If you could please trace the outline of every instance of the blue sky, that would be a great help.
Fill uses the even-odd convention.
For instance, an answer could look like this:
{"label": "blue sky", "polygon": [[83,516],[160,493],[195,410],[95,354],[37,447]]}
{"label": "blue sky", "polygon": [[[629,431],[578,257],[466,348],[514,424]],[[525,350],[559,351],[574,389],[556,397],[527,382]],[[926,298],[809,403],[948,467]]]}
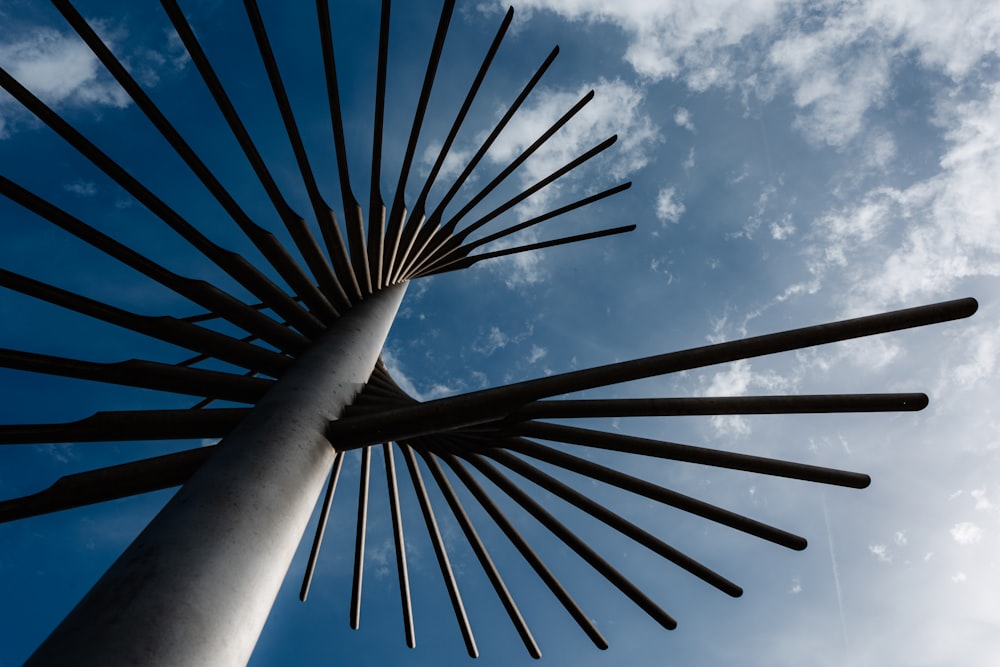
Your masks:
{"label": "blue sky", "polygon": [[[666,633],[527,517],[523,529],[611,643],[609,652],[596,651],[484,515],[476,521],[550,664],[576,664],[919,665],[989,665],[1000,648],[998,469],[998,276],[1000,272],[1000,77],[1000,4],[984,2],[680,2],[533,0],[517,3],[514,23],[453,152],[467,155],[555,44],[561,54],[486,161],[480,185],[590,88],[596,98],[512,179],[523,187],[612,134],[620,136],[612,149],[494,224],[491,230],[629,179],[631,190],[554,222],[521,242],[634,223],[632,234],[500,260],[412,284],[386,347],[385,358],[402,386],[424,399],[620,360],[925,303],[974,295],[982,306],[972,320],[612,387],[591,395],[612,397],[906,391],[926,391],[932,404],[922,413],[608,420],[593,427],[867,472],[873,485],[856,491],[595,452],[592,458],[808,537],[809,549],[795,553],[586,481],[574,485],[745,586],[742,599],[728,598],[540,492],[538,496],[679,620],[678,630]],[[467,660],[408,483],[403,485],[418,648],[410,651],[403,640],[383,477],[375,474],[361,630],[347,627],[358,458],[347,460],[311,598],[305,605],[295,597],[306,555],[301,548],[250,664],[437,664]],[[259,256],[53,8],[26,0],[1,0],[0,64],[219,243],[260,262]],[[20,664],[171,495],[162,492],[0,526],[0,666]],[[0,93],[0,168],[2,173],[182,274],[206,280],[253,300],[57,136]],[[255,220],[279,234],[281,226],[159,6],[80,1],[79,8]],[[0,202],[0,266],[145,314],[190,315],[197,309],[5,200]],[[221,1],[181,4],[294,209],[310,210],[241,5]],[[185,352],[7,292],[0,296],[0,346],[101,361],[141,358],[177,362]],[[262,3],[262,10],[324,193],[340,204],[315,21],[310,3]],[[378,3],[334,3],[334,29],[355,192],[366,202],[378,21]],[[0,370],[0,423],[73,420],[103,409],[189,406],[187,398]],[[497,2],[458,2],[406,199],[412,201],[506,7]],[[390,199],[438,14],[438,3],[399,2],[393,10],[382,192]],[[0,448],[0,499],[34,493],[62,475],[190,447],[189,443],[59,444]],[[531,662],[442,502],[439,512],[485,666]]]}

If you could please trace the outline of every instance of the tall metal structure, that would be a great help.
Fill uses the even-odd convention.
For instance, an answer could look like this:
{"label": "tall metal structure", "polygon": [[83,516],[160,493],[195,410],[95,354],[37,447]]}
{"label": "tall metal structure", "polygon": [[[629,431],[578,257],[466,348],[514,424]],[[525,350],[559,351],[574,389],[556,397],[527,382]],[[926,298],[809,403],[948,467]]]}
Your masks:
{"label": "tall metal structure", "polygon": [[[281,223],[296,247],[287,249],[267,226],[249,216],[69,1],[54,0],[54,5],[270,265],[266,271],[214,242],[9,74],[0,70],[0,86],[206,258],[260,300],[249,305],[206,282],[181,276],[26,189],[2,170],[0,192],[36,216],[189,300],[202,312],[183,318],[129,312],[7,270],[0,270],[0,284],[11,290],[189,350],[194,356],[176,362],[135,359],[107,364],[2,348],[0,362],[4,368],[195,396],[191,408],[106,411],[72,423],[0,425],[0,444],[222,438],[219,444],[64,477],[35,495],[0,502],[2,522],[180,485],[168,504],[27,662],[33,665],[245,665],[319,497],[324,498],[300,597],[305,601],[346,452],[362,450],[350,624],[359,625],[372,450],[380,445],[384,455],[406,642],[416,645],[399,496],[399,456],[410,479],[468,654],[479,652],[428,488],[437,485],[532,657],[542,652],[455,489],[464,485],[597,648],[608,647],[600,632],[483,484],[484,479],[531,515],[666,630],[677,626],[670,614],[520,486],[523,477],[732,597],[742,595],[740,586],[535,465],[539,461],[570,471],[586,484],[602,482],[790,549],[805,549],[805,538],[578,456],[569,450],[592,448],[855,488],[867,487],[868,475],[566,425],[563,421],[586,417],[911,411],[927,406],[925,394],[863,394],[585,400],[562,397],[582,390],[968,317],[978,307],[973,299],[963,299],[646,357],[424,402],[405,394],[380,359],[380,351],[409,282],[497,257],[631,231],[633,224],[493,251],[482,247],[625,190],[627,182],[477,238],[487,224],[615,143],[614,135],[471,222],[476,207],[591,100],[589,92],[494,177],[460,204],[457,195],[553,61],[559,49],[550,52],[437,203],[428,197],[509,27],[513,10],[508,11],[488,48],[415,202],[403,200],[455,1],[444,1],[395,190],[385,198],[380,188],[391,2],[382,1],[369,199],[364,209],[352,189],[329,9],[325,0],[315,3],[344,217],[340,220],[320,190],[256,1],[244,1],[252,30],[312,211],[312,225],[288,203],[176,0],[161,0],[167,15],[274,208],[273,224]],[[245,333],[234,337],[202,325],[213,319],[227,322]],[[198,367],[214,359],[238,370]],[[244,407],[211,407],[221,399]]]}

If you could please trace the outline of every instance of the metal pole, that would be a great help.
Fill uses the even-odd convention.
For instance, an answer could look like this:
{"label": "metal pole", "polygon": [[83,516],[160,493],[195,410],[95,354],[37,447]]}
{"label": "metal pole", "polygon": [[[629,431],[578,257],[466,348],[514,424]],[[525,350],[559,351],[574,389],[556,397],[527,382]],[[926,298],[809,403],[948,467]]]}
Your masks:
{"label": "metal pole", "polygon": [[327,423],[339,417],[370,376],[405,290],[405,282],[369,296],[333,324],[270,390],[244,422],[219,444],[217,452],[199,469],[25,664],[34,666],[209,665],[216,667],[247,664],[323,486],[336,452],[324,435]]}

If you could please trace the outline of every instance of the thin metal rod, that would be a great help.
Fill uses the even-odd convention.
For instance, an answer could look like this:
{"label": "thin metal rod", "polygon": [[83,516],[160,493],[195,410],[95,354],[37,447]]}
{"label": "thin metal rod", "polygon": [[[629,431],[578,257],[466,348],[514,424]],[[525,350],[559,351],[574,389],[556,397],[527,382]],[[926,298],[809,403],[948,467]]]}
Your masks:
{"label": "thin metal rod", "polygon": [[338,451],[331,468],[330,476],[324,498],[308,560],[300,590],[299,596],[301,601],[306,601],[308,596],[329,517],[331,507],[342,466],[344,457],[344,451]]}
{"label": "thin metal rod", "polygon": [[[350,295],[362,277],[356,264],[349,273],[342,261],[346,251],[354,251],[354,247],[346,249],[335,214],[325,202],[320,192],[306,152],[305,146],[298,128],[256,0],[244,0],[244,4],[283,122],[318,225],[325,242],[340,284]],[[321,265],[321,273],[329,279],[330,269],[316,247],[312,246],[308,250],[314,262]],[[360,293],[354,293],[355,298],[360,298]]]}
{"label": "thin metal rod", "polygon": [[412,481],[443,579],[469,656],[475,659],[479,654],[472,630],[450,562],[430,500],[429,495],[412,448],[405,442],[399,443]]}
{"label": "thin metal rod", "polygon": [[537,84],[559,52],[558,46],[556,46],[524,87],[470,160],[439,203],[428,217],[427,223],[423,227],[415,243],[415,250],[410,261],[403,270],[404,274],[412,273],[412,268],[443,244],[453,230],[444,228],[441,224],[444,211],[461,188],[503,130]]}
{"label": "thin metal rod", "polygon": [[384,250],[384,229],[386,214],[386,208],[381,192],[381,172],[383,133],[391,4],[389,0],[382,0],[381,6],[375,104],[374,115],[370,181],[367,269],[372,274],[369,278],[369,287],[377,287],[381,279]]}
{"label": "thin metal rod", "polygon": [[466,536],[487,576],[530,655],[537,659],[541,657],[541,652],[522,615],[495,565],[454,490],[437,461],[430,453],[421,450],[420,452]]}
{"label": "thin metal rod", "polygon": [[[702,501],[591,461],[521,438],[507,438],[497,444],[503,447],[593,479],[612,485],[627,491],[741,531],[793,550],[804,550],[808,544],[805,538]],[[481,451],[488,456],[492,455],[493,449],[485,448]]]}
{"label": "thin metal rod", "polygon": [[[275,236],[252,221],[245,212],[135,80],[91,27],[67,0],[55,0],[56,7],[157,129],[249,239],[292,288],[297,291],[320,316],[329,319],[336,317],[336,313]],[[315,338],[323,329],[323,325],[314,315],[285,303],[280,314],[291,321],[307,336]]]}
{"label": "thin metal rod", "polygon": [[592,500],[553,477],[513,455],[501,450],[490,450],[488,455],[501,464],[580,509],[681,568],[732,597],[742,596],[743,588],[673,547],[640,527]]}
{"label": "thin metal rod", "polygon": [[400,589],[403,620],[407,646],[414,649],[416,644],[406,557],[406,547],[404,538],[396,471],[392,443],[384,443],[382,447],[384,458],[396,556],[396,560]]}
{"label": "thin metal rod", "polygon": [[403,230],[400,244],[402,249],[392,279],[396,281],[402,273],[403,268],[409,264],[410,255],[425,217],[426,203],[430,191],[438,175],[474,100],[512,20],[514,9],[509,7],[459,110],[450,130],[426,179],[416,202]]}
{"label": "thin metal rod", "polygon": [[276,378],[286,371],[292,360],[271,350],[250,344],[220,333],[167,316],[152,317],[136,314],[33,279],[4,269],[0,269],[0,285],[37,299],[63,307],[124,329],[136,332],[249,369],[263,372]]}
{"label": "thin metal rod", "polygon": [[341,101],[340,99],[330,15],[328,0],[317,0],[316,4],[324,69],[338,171],[345,221],[349,239],[352,247],[357,243],[364,244],[365,240],[364,215],[351,187]]}
{"label": "thin metal rod", "polygon": [[698,464],[853,488],[867,488],[872,480],[865,474],[846,471],[781,460],[630,436],[568,426],[531,421],[512,424],[509,433],[517,435],[660,458]]}
{"label": "thin metal rod", "polygon": [[283,352],[294,353],[302,351],[308,343],[307,339],[259,311],[250,307],[205,281],[186,278],[174,273],[90,226],[6,178],[0,174],[0,193],[39,216],[142,274],[247,331],[257,335]]}
{"label": "thin metal rod", "polygon": [[171,454],[74,474],[61,477],[49,487],[37,493],[24,497],[0,501],[0,523],[12,521],[122,498],[181,485],[212,455],[215,447],[200,447]]}
{"label": "thin metal rod", "polygon": [[[343,287],[326,265],[313,234],[305,220],[293,211],[285,199],[261,156],[191,28],[175,0],[160,0],[217,105],[297,248],[320,283],[323,291],[334,307],[343,310],[351,305]],[[334,257],[335,264],[339,261]]]}
{"label": "thin metal rod", "polygon": [[597,647],[603,650],[608,648],[608,643],[590,619],[566,590],[499,507],[482,487],[455,456],[448,455],[443,458],[493,519],[571,616]]}
{"label": "thin metal rod", "polygon": [[249,408],[223,408],[208,410],[160,410],[102,411],[80,420],[65,423],[0,425],[0,445],[25,444],[41,444],[71,442],[96,442],[185,439],[222,437],[234,428],[249,412]]}
{"label": "thin metal rod", "polygon": [[664,628],[671,630],[676,628],[676,621],[647,596],[635,585],[603,558],[580,538],[481,456],[471,454],[466,458],[504,492],[520,505],[610,582]]}
{"label": "thin metal rod", "polygon": [[0,85],[43,122],[70,144],[83,156],[100,169],[201,253],[259,299],[276,311],[292,309],[301,312],[297,304],[283,291],[239,254],[225,249],[211,241],[141,183],[12,77],[0,67]]}
{"label": "thin metal rod", "polygon": [[405,191],[417,144],[444,44],[455,5],[455,0],[445,0],[441,12],[411,128],[386,229],[386,243],[383,273],[383,281],[388,281],[395,269],[403,220],[405,216]]}
{"label": "thin metal rod", "polygon": [[507,417],[512,421],[543,419],[648,416],[669,416],[828,413],[918,411],[927,407],[929,398],[924,393],[887,393],[882,394],[787,395],[759,396],[609,399],[545,400],[533,402],[517,409]]}
{"label": "thin metal rod", "polygon": [[135,359],[112,363],[93,362],[7,349],[0,349],[0,367],[31,372],[93,381],[198,396],[207,396],[245,403],[256,403],[271,386],[274,381],[202,369],[181,367],[149,361]]}
{"label": "thin metal rod", "polygon": [[978,309],[976,299],[968,298],[813,326],[604,365],[434,400],[403,407],[375,416],[340,420],[329,425],[329,437],[336,438],[341,447],[355,447],[375,441],[406,438],[501,420],[522,405],[541,399],[629,381],[718,364],[939,323],[969,317]]}
{"label": "thin metal rod", "polygon": [[423,272],[417,273],[415,277],[423,277],[463,269],[485,260],[552,247],[601,238],[631,232],[637,228],[635,224],[623,226],[563,237],[547,241],[512,247],[501,250],[483,253],[445,263],[437,269],[427,269]]}
{"label": "thin metal rod", "polygon": [[358,503],[354,566],[352,584],[352,592],[350,614],[350,624],[353,629],[357,630],[360,626],[361,596],[364,565],[364,558],[368,503],[371,462],[371,447],[367,447],[362,450]]}

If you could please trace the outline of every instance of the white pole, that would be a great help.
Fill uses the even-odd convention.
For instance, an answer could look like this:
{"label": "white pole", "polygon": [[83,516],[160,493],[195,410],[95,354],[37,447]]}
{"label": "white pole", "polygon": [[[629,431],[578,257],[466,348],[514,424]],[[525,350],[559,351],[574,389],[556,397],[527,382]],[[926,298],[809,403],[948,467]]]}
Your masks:
{"label": "white pole", "polygon": [[119,667],[124,665],[221,667],[246,665],[321,492],[336,449],[324,438],[324,427],[349,405],[371,374],[405,290],[405,283],[378,291],[346,313],[308,349],[262,399],[245,421],[219,444],[215,453],[189,480],[29,659],[25,666]]}

